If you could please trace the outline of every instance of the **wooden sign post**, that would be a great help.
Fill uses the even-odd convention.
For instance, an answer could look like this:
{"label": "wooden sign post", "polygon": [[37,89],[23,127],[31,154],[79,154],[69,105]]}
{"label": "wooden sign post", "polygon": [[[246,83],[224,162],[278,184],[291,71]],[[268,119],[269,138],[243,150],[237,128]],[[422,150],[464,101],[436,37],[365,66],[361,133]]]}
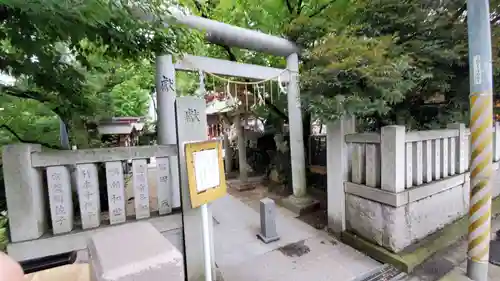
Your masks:
{"label": "wooden sign post", "polygon": [[201,142],[193,142],[185,144],[185,154],[187,167],[188,183],[190,195],[191,208],[201,208],[202,218],[203,244],[205,259],[205,281],[212,281],[212,271],[210,234],[209,225],[210,218],[209,217],[207,204],[217,199],[226,195],[226,187],[222,148],[220,141],[203,141]]}

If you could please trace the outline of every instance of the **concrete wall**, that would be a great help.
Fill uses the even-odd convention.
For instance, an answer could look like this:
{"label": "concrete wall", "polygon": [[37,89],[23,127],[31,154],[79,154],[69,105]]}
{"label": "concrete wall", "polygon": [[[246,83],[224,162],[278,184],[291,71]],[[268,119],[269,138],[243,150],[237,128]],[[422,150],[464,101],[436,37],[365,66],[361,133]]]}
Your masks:
{"label": "concrete wall", "polygon": [[[393,206],[351,194],[346,194],[346,218],[347,230],[354,233],[387,249],[396,253],[401,251],[467,214],[469,203],[470,180],[467,174],[463,183],[415,201],[408,202],[399,206]],[[496,198],[500,193],[500,171],[496,170],[492,186],[492,195]],[[494,169],[499,169],[497,164]],[[437,186],[437,182],[432,185]]]}
{"label": "concrete wall", "polygon": [[346,213],[347,229],[394,252],[398,252],[421,239],[441,228],[447,224],[463,216],[467,212],[468,200],[467,196],[469,187],[468,182],[418,201],[413,202],[397,207],[390,206],[385,204],[360,197],[350,194],[346,194]]}

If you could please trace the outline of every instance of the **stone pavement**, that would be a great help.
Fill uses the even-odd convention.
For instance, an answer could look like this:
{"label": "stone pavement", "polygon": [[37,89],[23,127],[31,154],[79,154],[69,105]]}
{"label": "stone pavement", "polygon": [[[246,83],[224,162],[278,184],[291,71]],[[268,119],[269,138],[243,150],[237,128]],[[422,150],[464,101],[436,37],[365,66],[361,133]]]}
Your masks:
{"label": "stone pavement", "polygon": [[[323,231],[314,228],[296,218],[294,214],[285,209],[278,206],[276,214],[277,230],[281,240],[267,244],[262,243],[256,236],[260,229],[260,216],[258,212],[231,195],[226,196],[212,203],[214,222],[214,243],[216,263],[224,281],[302,281],[306,280],[321,281],[349,281],[356,280],[379,268],[381,264],[340,242]],[[182,248],[180,229],[174,233],[163,233],[178,249]],[[85,263],[89,260],[86,251],[79,251],[77,261],[79,263]]]}
{"label": "stone pavement", "polygon": [[[332,281],[350,281],[358,278],[380,267],[381,264],[340,242],[323,231],[316,229],[296,218],[295,214],[277,205],[277,229],[281,240],[268,244],[262,243],[255,235],[260,232],[259,198],[252,198],[243,202],[231,195],[226,196],[212,203],[214,222],[214,243],[216,263],[225,281],[292,281],[297,280]],[[182,248],[182,234],[181,229],[164,234],[176,247]],[[156,207],[155,200],[156,189],[155,182],[150,179],[152,209]],[[84,263],[88,261],[87,251],[79,251],[77,262]],[[132,197],[132,192],[128,191],[128,198]],[[128,204],[133,205],[133,201],[129,200]]]}
{"label": "stone pavement", "polygon": [[231,195],[227,196],[212,203],[214,220],[215,254],[216,263],[225,281],[292,281],[297,280],[332,281],[348,281],[353,280],[379,267],[381,264],[343,244],[326,233],[318,230],[295,218],[293,214],[277,206],[277,229],[281,239],[268,245],[255,238],[260,229],[260,220],[259,213]]}
{"label": "stone pavement", "polygon": [[[466,270],[467,266],[466,261],[459,265],[461,266],[456,267],[453,271],[455,278],[450,280],[460,281],[471,280],[466,277]],[[500,267],[490,264],[489,263],[488,276],[488,280],[491,281],[499,281],[500,279]],[[446,281],[446,276],[445,279]],[[444,279],[439,279],[442,280]]]}
{"label": "stone pavement", "polygon": [[[466,276],[466,262],[465,262],[460,265],[461,266],[456,267],[446,275],[443,277],[438,280],[440,281],[473,281]],[[500,279],[500,267],[490,264],[489,263],[488,276],[488,280],[491,281],[499,281]]]}
{"label": "stone pavement", "polygon": [[[423,264],[416,268],[414,272],[409,277],[406,281],[432,281],[436,280],[449,281],[453,280],[458,281],[470,280],[465,277],[466,268],[467,248],[468,245],[466,237],[463,237],[461,240],[443,251],[437,253]],[[495,266],[490,264],[488,273],[490,281],[500,281],[500,267]],[[492,239],[496,238],[494,233],[500,229],[500,216],[492,219],[491,223],[492,231]]]}

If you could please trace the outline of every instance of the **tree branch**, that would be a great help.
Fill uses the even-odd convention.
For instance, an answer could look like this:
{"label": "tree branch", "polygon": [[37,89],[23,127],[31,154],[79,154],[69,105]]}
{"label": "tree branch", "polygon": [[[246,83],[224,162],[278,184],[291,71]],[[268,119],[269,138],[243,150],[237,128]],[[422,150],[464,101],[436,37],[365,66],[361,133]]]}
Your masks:
{"label": "tree branch", "polygon": [[490,24],[493,25],[497,23],[500,19],[500,14],[498,15],[491,20]]}
{"label": "tree branch", "polygon": [[264,100],[267,107],[281,118],[284,120],[288,120],[288,116],[277,108],[268,98],[265,98]]}
{"label": "tree branch", "polygon": [[200,13],[201,13],[202,17],[207,18],[208,18],[204,11],[203,12],[203,8],[201,4],[201,2],[200,4],[197,0],[193,0],[193,1],[195,5],[195,6]]}
{"label": "tree branch", "polygon": [[0,22],[3,22],[9,15],[9,9],[5,4],[1,4],[3,5],[0,5]]}
{"label": "tree branch", "polygon": [[230,127],[232,123],[232,122],[229,118],[227,114],[228,113],[223,113],[219,116],[221,116],[225,123],[227,123]]}
{"label": "tree branch", "polygon": [[[232,51],[230,47],[227,45],[219,44],[215,44],[221,47],[227,52],[228,56],[231,61],[237,61],[237,59],[235,55]],[[202,4],[197,1],[198,0],[193,0],[194,3],[197,9],[201,14],[202,17],[205,18],[210,19],[210,18],[206,13],[203,8]]]}
{"label": "tree branch", "polygon": [[46,102],[50,101],[49,99],[45,97],[41,94],[35,91],[26,91],[13,87],[0,85],[0,93],[3,93],[12,96],[20,98],[35,100],[41,102]]}
{"label": "tree branch", "polygon": [[0,124],[0,129],[4,129],[13,135],[16,139],[22,143],[32,143],[39,144],[46,147],[53,149],[58,149],[56,150],[62,149],[58,146],[57,146],[46,143],[33,140],[26,140],[22,138],[11,128],[5,124],[1,125]]}
{"label": "tree branch", "polygon": [[297,15],[300,15],[302,11],[303,7],[303,0],[299,0],[297,6]]}
{"label": "tree branch", "polygon": [[[29,99],[37,101],[42,103],[51,102],[52,100],[46,97],[42,94],[36,91],[26,91],[19,89],[15,87],[7,86],[0,85],[0,93],[1,93],[15,97],[25,99]],[[51,108],[52,111],[60,117],[64,116],[61,110],[59,110],[59,106],[55,108]]]}
{"label": "tree branch", "polygon": [[235,55],[232,51],[230,47],[226,45],[218,45],[221,46],[227,53],[230,61],[234,61],[235,62],[237,61],[237,57]]}
{"label": "tree branch", "polygon": [[450,19],[449,23],[445,26],[448,28],[452,27],[453,25],[458,19],[465,11],[467,7],[467,5],[465,2],[452,16]]}
{"label": "tree branch", "polygon": [[327,3],[323,5],[317,10],[307,17],[311,18],[315,16],[316,16],[321,13],[326,9],[337,0],[332,0]]}
{"label": "tree branch", "polygon": [[[465,11],[467,7],[466,3],[465,3],[453,14],[448,23],[442,25],[442,27],[447,29],[451,28],[456,21]],[[427,29],[422,32],[416,32],[407,36],[408,37],[401,37],[397,42],[401,44],[409,41],[415,38],[423,33],[430,31],[432,29]],[[434,22],[438,21],[436,19]],[[436,28],[435,26],[432,30]]]}
{"label": "tree branch", "polygon": [[465,11],[467,7],[467,5],[465,2],[457,11],[452,17],[451,19],[451,23],[454,23]]}
{"label": "tree branch", "polygon": [[284,0],[288,9],[290,14],[293,14],[294,10],[290,2],[290,0]]}

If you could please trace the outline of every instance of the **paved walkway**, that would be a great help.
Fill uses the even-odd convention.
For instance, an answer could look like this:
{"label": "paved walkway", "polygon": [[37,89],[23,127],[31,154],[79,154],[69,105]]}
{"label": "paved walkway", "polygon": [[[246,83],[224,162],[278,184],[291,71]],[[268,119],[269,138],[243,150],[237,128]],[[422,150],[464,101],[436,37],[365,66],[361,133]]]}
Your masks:
{"label": "paved walkway", "polygon": [[281,240],[268,244],[263,243],[255,237],[260,229],[260,220],[259,213],[231,195],[229,195],[212,203],[214,221],[215,219],[214,231],[216,263],[225,281],[302,281],[306,280],[323,281],[351,281],[379,267],[379,263],[334,239],[322,231],[316,229],[297,219],[290,212],[278,207],[277,218],[277,227]]}
{"label": "paved walkway", "polygon": [[[466,270],[467,249],[468,245],[466,237],[463,237],[462,239],[448,248],[442,251],[437,253],[432,257],[421,265],[417,267],[413,273],[409,277],[406,281],[418,281],[453,280],[460,281],[471,280],[464,277]],[[500,267],[496,266],[490,264],[488,273],[489,277],[489,281],[500,281]],[[492,238],[496,238],[495,232],[500,230],[500,218],[498,216],[492,219],[491,224]]]}

